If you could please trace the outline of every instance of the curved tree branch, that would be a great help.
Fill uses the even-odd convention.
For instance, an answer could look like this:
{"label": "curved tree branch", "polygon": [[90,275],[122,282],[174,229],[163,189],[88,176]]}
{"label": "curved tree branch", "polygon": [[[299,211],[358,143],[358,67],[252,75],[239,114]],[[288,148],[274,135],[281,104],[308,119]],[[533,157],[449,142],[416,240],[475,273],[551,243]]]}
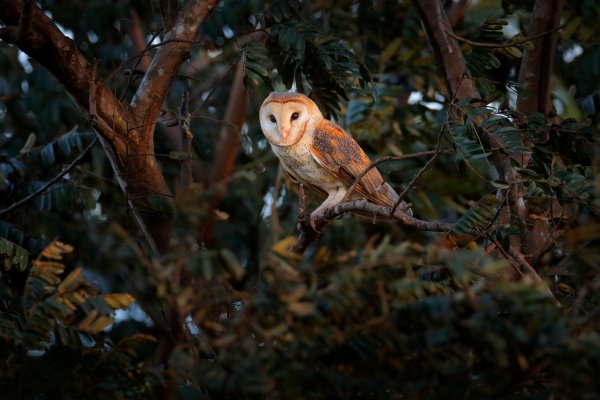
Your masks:
{"label": "curved tree branch", "polygon": [[134,210],[141,228],[146,235],[151,246],[160,253],[168,249],[171,226],[171,216],[153,206],[153,198],[162,198],[169,202],[170,191],[154,155],[153,133],[157,117],[164,99],[181,64],[191,48],[200,23],[215,5],[217,0],[189,0],[178,15],[172,28],[165,34],[165,38],[139,87],[130,106],[120,102],[106,85],[96,79],[94,68],[79,50],[74,42],[63,34],[48,16],[31,1],[15,0],[0,0],[0,18],[7,26],[0,30],[0,39],[17,46],[51,72],[73,98],[84,115],[90,117],[93,126],[101,136],[101,141],[121,186]]}
{"label": "curved tree branch", "polygon": [[457,41],[446,33],[452,32],[451,23],[439,0],[415,0],[415,4],[424,26],[437,62],[439,74],[444,80],[450,98],[462,99],[467,98],[476,99],[480,97],[472,79],[462,79],[466,70],[466,63],[459,45]]}
{"label": "curved tree branch", "polygon": [[[170,41],[168,45],[161,46],[152,61],[130,104],[134,118],[138,123],[138,127],[156,122],[164,99],[182,63],[188,57],[198,32],[199,24],[216,5],[216,0],[203,1],[199,0],[188,1],[179,12],[171,29],[166,32],[163,41]],[[154,124],[145,129],[145,136],[152,136],[154,129]]]}
{"label": "curved tree branch", "polygon": [[401,210],[396,210],[392,216],[392,207],[381,206],[364,199],[342,202],[324,211],[323,217],[316,220],[313,228],[309,222],[305,215],[304,202],[304,191],[302,185],[299,191],[300,204],[299,207],[299,222],[298,227],[300,231],[294,251],[301,253],[308,247],[308,245],[317,239],[322,229],[331,221],[349,212],[359,212],[373,215],[373,218],[380,217],[383,219],[389,219],[391,218],[400,222],[404,225],[412,227],[420,230],[436,232],[451,232],[452,224],[440,222],[433,222],[421,220],[410,216]]}

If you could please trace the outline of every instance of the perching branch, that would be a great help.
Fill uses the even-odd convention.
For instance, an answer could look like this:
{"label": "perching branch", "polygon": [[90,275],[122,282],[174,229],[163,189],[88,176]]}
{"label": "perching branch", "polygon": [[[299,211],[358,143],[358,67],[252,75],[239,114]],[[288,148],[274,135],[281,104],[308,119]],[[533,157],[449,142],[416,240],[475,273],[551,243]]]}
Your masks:
{"label": "perching branch", "polygon": [[[412,227],[420,230],[438,232],[448,232],[452,229],[452,224],[437,222],[424,221],[410,216],[401,210],[396,210],[394,214],[391,214],[392,208],[378,205],[365,199],[354,200],[340,203],[324,211],[323,217],[316,220],[314,225],[315,229],[312,228],[305,214],[303,200],[303,188],[301,185],[299,215],[299,221],[298,226],[300,233],[294,250],[300,254],[307,248],[309,244],[315,241],[322,229],[331,221],[349,212],[360,212],[370,214],[374,217],[380,217],[384,219],[392,218],[400,222],[404,225]],[[301,215],[303,215],[304,223]]]}

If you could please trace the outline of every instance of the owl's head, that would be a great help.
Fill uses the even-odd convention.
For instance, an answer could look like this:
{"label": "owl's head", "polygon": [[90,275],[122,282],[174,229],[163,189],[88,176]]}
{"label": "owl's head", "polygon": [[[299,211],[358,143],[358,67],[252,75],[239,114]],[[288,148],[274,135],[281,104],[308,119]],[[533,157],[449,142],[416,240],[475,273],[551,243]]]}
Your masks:
{"label": "owl's head", "polygon": [[270,143],[277,146],[289,146],[298,142],[307,131],[311,131],[323,118],[322,114],[315,103],[305,95],[299,93],[287,92],[272,92],[264,101],[260,109],[260,122],[262,130],[265,136]]}

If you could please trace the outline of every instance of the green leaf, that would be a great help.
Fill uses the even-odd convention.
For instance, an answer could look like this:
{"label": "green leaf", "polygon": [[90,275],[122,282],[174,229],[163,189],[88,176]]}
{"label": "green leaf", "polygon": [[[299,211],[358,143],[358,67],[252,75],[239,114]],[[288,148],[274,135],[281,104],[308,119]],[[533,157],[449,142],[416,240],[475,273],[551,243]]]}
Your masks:
{"label": "green leaf", "polygon": [[165,213],[169,214],[173,214],[174,210],[173,211],[173,206],[171,201],[168,197],[159,195],[151,195],[148,199],[150,206],[156,211]]}
{"label": "green leaf", "polygon": [[401,37],[397,37],[388,44],[384,50],[381,55],[381,60],[382,64],[387,64],[387,63],[398,51],[402,43],[402,41]]}
{"label": "green leaf", "polygon": [[55,155],[53,145],[52,143],[48,143],[41,151],[40,154],[43,164],[47,166],[54,164],[55,160]]}
{"label": "green leaf", "polygon": [[502,181],[495,180],[490,182],[490,184],[494,187],[500,189],[507,189],[511,186],[507,183]]}
{"label": "green leaf", "polygon": [[451,124],[450,131],[461,154],[465,159],[474,160],[485,158],[492,153],[490,151],[486,150],[477,138],[472,138],[472,136],[476,136],[476,132],[472,133],[468,125]]}
{"label": "green leaf", "polygon": [[497,208],[502,202],[493,195],[489,195],[484,197],[475,205],[467,210],[453,226],[451,231],[456,234],[477,233],[477,229],[481,228],[490,223],[492,218],[496,215]]}
{"label": "green leaf", "polygon": [[488,127],[501,123],[510,123],[510,122],[505,116],[496,114],[492,115],[481,122],[480,125],[484,127]]}
{"label": "green leaf", "polygon": [[268,72],[266,68],[259,64],[251,61],[247,61],[245,66],[247,71],[249,69],[255,72],[260,75],[264,76],[268,76]]}
{"label": "green leaf", "polygon": [[20,273],[27,268],[30,253],[22,247],[0,236],[0,256],[5,269],[8,271],[15,265]]}

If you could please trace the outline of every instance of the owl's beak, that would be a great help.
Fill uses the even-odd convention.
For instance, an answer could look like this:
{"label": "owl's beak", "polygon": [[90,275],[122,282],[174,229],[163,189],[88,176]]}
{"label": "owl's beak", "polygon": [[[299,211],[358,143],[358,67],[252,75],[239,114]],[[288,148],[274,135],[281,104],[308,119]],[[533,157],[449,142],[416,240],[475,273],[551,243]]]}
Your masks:
{"label": "owl's beak", "polygon": [[284,141],[287,140],[288,137],[290,133],[290,129],[282,129],[281,133],[282,137],[282,138]]}

